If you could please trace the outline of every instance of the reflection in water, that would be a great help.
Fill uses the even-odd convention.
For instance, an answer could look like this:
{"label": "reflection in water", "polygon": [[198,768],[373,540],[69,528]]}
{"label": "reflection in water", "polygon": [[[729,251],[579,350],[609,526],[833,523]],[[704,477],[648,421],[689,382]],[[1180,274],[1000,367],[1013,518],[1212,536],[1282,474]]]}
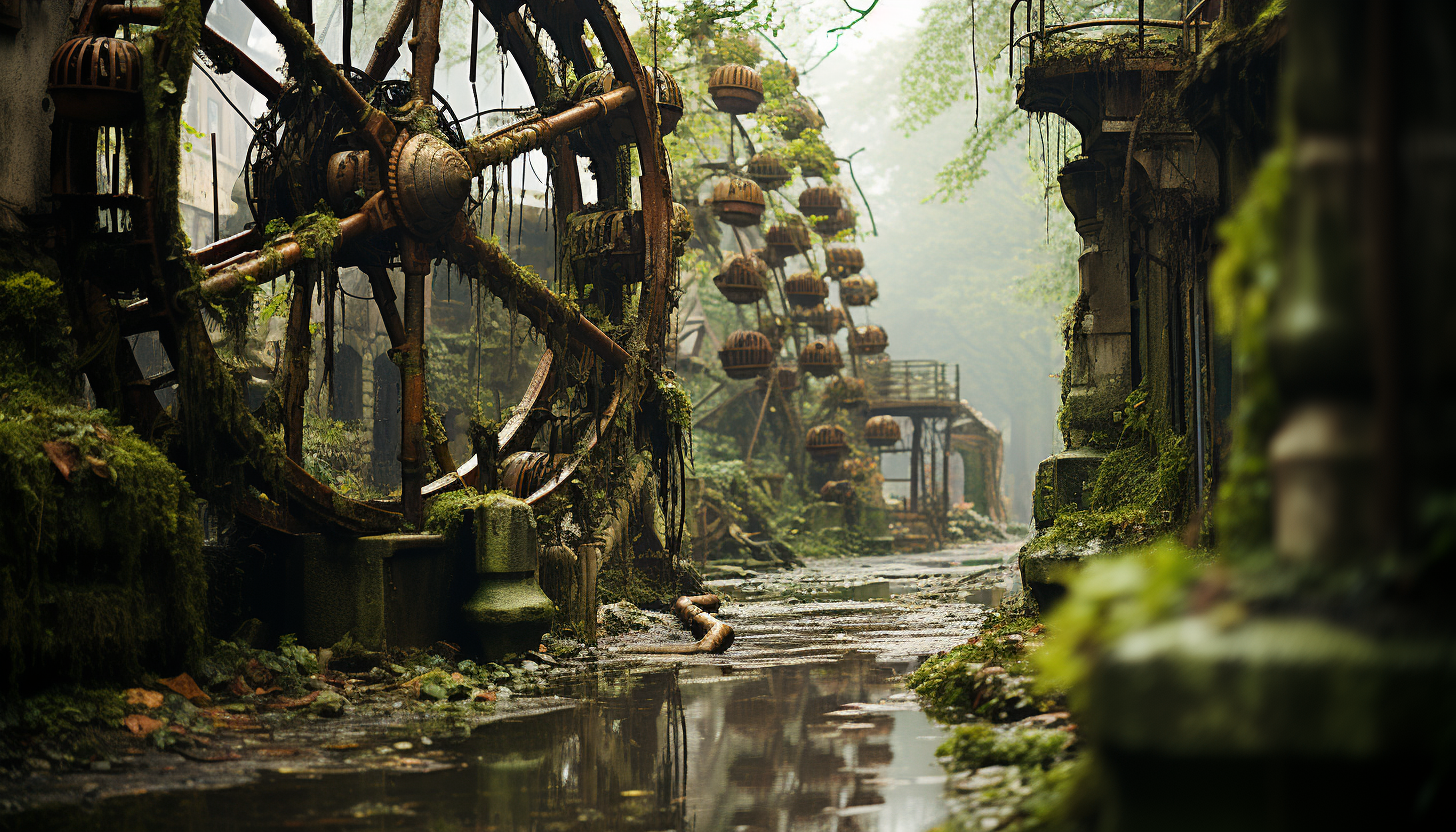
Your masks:
{"label": "reflection in water", "polygon": [[[942,735],[919,711],[909,706],[845,709],[850,703],[877,703],[895,693],[888,677],[895,671],[868,656],[850,655],[830,664],[806,664],[765,668],[749,678],[686,675],[682,680],[688,743],[689,782],[687,796],[689,825],[700,832],[727,830],[866,830],[921,832],[944,818],[943,775],[932,754]],[[693,668],[698,673],[716,674],[720,667]]]}
{"label": "reflection in water", "polygon": [[[887,708],[843,709],[849,703],[876,703],[893,693],[890,668],[853,654],[831,663],[770,667],[734,677],[730,668],[712,666],[627,673],[617,671],[574,682],[567,694],[583,699],[579,705],[544,714],[478,726],[471,735],[413,747],[409,760],[363,748],[341,754],[340,762],[365,769],[271,773],[245,785],[218,790],[156,793],[0,818],[0,828],[158,830],[177,829],[239,830],[285,828],[479,830],[818,830],[924,830],[944,817],[940,771],[932,755],[940,734],[918,711]],[[432,770],[410,772],[411,760]]]}

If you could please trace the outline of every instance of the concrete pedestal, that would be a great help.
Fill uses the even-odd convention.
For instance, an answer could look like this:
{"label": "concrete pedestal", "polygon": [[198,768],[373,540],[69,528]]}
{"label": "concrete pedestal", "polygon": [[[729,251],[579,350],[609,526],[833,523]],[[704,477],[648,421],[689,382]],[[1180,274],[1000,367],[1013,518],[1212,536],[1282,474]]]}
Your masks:
{"label": "concrete pedestal", "polygon": [[478,577],[475,591],[461,608],[467,623],[475,632],[482,656],[487,660],[496,660],[506,655],[538,648],[542,635],[550,629],[556,608],[539,586],[536,575],[539,554],[533,510],[523,501],[503,495],[496,495],[474,510],[475,571]]}
{"label": "concrete pedestal", "polygon": [[315,534],[297,538],[302,594],[302,643],[314,646],[332,645],[347,634],[367,648],[402,647],[427,647],[441,640],[458,641],[462,634],[457,609],[468,593],[470,568],[467,551],[436,534],[396,534],[338,540]]}

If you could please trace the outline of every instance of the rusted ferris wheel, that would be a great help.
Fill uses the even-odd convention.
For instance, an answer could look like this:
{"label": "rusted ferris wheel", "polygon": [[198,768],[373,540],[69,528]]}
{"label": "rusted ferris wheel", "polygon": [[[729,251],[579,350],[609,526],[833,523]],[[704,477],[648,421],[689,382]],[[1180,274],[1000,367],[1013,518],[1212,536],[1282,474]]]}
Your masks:
{"label": "rusted ferris wheel", "polygon": [[[667,160],[661,140],[681,112],[681,98],[671,77],[640,63],[612,6],[602,0],[470,0],[523,75],[535,105],[514,124],[466,140],[435,83],[443,0],[399,0],[364,67],[325,54],[313,37],[311,0],[241,0],[283,49],[286,78],[265,70],[206,23],[211,1],[114,5],[92,0],[81,9],[75,38],[62,45],[52,65],[51,94],[57,105],[54,164],[60,250],[69,252],[79,305],[75,329],[96,397],[148,434],[171,420],[154,395],[163,386],[177,385],[180,457],[196,483],[247,484],[227,492],[238,513],[271,528],[360,535],[420,527],[424,499],[455,488],[503,484],[532,504],[555,492],[589,461],[648,444],[661,457],[669,410],[659,378],[680,249],[689,221],[669,198]],[[398,500],[349,500],[310,476],[300,464],[311,302],[321,246],[336,266],[357,266],[367,275],[401,375],[401,491]],[[426,302],[433,262],[448,261],[545,336],[547,345],[522,400],[494,437],[459,466],[430,422],[425,376]],[[268,101],[244,174],[254,228],[188,252],[177,214],[179,113],[196,52],[220,72],[233,72]],[[246,405],[240,381],[216,352],[207,324],[207,308],[291,272],[294,282],[280,387],[282,443]],[[478,235],[468,212],[473,178],[534,150],[546,155],[559,259],[554,288],[515,264],[499,245]],[[145,378],[123,336],[156,331],[174,369],[164,378]],[[408,32],[409,80],[386,81]],[[579,157],[596,178],[596,201],[585,203]],[[322,203],[338,221],[299,227]],[[295,230],[269,239],[263,230],[278,219]],[[398,299],[387,272],[403,270],[403,297]],[[352,2],[344,2],[345,32],[351,27]],[[444,475],[427,482],[431,465]]]}

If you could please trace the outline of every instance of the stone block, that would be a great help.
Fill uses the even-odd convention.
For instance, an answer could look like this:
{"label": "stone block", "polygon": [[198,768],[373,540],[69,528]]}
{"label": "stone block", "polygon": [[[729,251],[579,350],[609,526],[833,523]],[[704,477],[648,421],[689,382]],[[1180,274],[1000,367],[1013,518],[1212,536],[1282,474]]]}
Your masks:
{"label": "stone block", "polygon": [[475,511],[474,523],[476,532],[476,570],[478,574],[532,572],[537,568],[537,538],[533,511],[524,501],[502,494],[495,494]]}
{"label": "stone block", "polygon": [[[1456,639],[1420,632],[1378,635],[1338,623],[1310,618],[1261,618],[1229,626],[1206,616],[1176,620],[1133,632],[1118,640],[1093,672],[1081,721],[1108,778],[1107,809],[1119,829],[1449,828],[1456,801],[1439,764],[1448,758],[1456,719],[1447,705],[1456,686]],[[1197,825],[1188,825],[1190,805],[1199,807]]]}
{"label": "stone block", "polygon": [[1045,612],[1057,603],[1067,593],[1063,575],[1081,563],[1084,553],[1080,551],[1059,549],[1023,552],[1017,558],[1023,584],[1033,597],[1039,609]]}
{"label": "stone block", "polygon": [[1106,453],[1089,449],[1062,451],[1046,459],[1038,467],[1033,505],[1033,520],[1038,530],[1050,527],[1059,513],[1065,509],[1082,510],[1088,508],[1089,488]]}

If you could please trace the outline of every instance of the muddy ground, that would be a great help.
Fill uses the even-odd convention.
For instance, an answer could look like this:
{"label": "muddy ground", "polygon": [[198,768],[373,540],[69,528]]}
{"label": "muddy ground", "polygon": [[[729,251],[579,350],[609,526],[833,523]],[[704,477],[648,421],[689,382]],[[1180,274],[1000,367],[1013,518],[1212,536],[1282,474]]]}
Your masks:
{"label": "muddy ground", "polygon": [[595,648],[547,640],[544,651],[508,669],[445,662],[322,671],[305,679],[306,692],[224,692],[192,705],[164,686],[152,685],[167,701],[155,710],[136,703],[127,709],[169,724],[149,734],[114,727],[97,731],[90,759],[50,759],[43,744],[23,749],[0,787],[0,828],[190,828],[210,818],[221,830],[289,826],[344,828],[501,828],[660,828],[692,822],[698,829],[777,826],[764,812],[781,812],[792,827],[797,814],[893,812],[897,820],[879,828],[925,829],[944,816],[945,775],[933,756],[945,730],[926,719],[896,680],[928,656],[967,640],[993,605],[1016,588],[1012,562],[1018,543],[972,545],[932,554],[818,560],[786,572],[708,574],[711,587],[726,599],[719,617],[736,628],[736,642],[726,654],[682,656],[637,653],[636,648],[694,640],[674,617],[619,605],[603,610],[603,637]]}

